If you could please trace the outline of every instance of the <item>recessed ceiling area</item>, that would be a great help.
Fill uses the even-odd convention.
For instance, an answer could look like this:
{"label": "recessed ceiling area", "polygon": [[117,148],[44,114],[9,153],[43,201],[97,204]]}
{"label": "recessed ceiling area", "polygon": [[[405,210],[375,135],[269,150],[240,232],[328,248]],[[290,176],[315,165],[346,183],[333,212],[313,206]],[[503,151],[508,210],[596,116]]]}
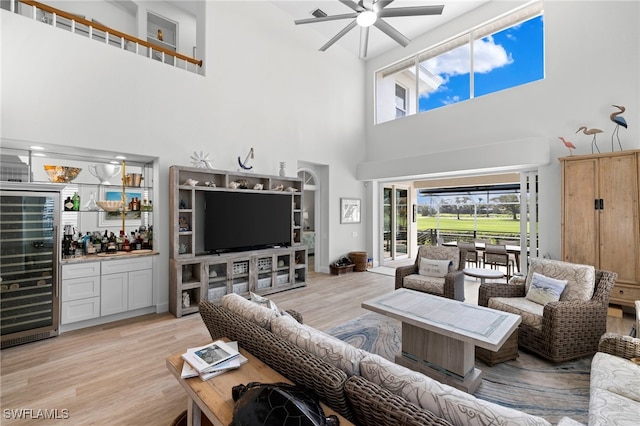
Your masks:
{"label": "recessed ceiling area", "polygon": [[[437,5],[445,5],[441,15],[428,16],[394,17],[383,18],[385,21],[409,39],[412,40],[488,2],[488,0],[458,1],[443,1],[435,0],[431,1],[395,0],[386,6],[385,9]],[[330,16],[352,13],[354,10],[337,0],[294,0],[272,2],[292,17],[291,25],[295,25],[294,20],[313,18],[314,12],[318,9]],[[297,31],[315,31],[321,34],[324,40],[314,47],[318,49],[343,29],[353,20],[350,19],[314,23],[297,26]],[[374,26],[369,31],[368,53],[366,59],[372,58],[400,46],[397,42]],[[330,49],[339,46],[348,50],[359,57],[360,43],[360,33],[359,28],[354,28],[337,41]],[[367,0],[364,4],[371,3],[371,0]]]}

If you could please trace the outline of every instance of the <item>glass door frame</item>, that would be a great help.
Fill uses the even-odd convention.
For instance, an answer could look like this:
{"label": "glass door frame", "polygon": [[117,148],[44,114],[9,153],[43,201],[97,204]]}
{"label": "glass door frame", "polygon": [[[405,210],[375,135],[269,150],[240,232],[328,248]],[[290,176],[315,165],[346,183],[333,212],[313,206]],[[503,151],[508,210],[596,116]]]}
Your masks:
{"label": "glass door frame", "polygon": [[[385,262],[394,260],[405,259],[409,257],[410,225],[410,211],[409,207],[410,195],[410,187],[403,185],[383,185],[382,192],[382,223],[381,238],[383,259]],[[405,196],[400,195],[403,191]],[[404,223],[404,229],[401,227]],[[389,198],[386,194],[390,194]],[[404,238],[400,237],[404,234]]]}

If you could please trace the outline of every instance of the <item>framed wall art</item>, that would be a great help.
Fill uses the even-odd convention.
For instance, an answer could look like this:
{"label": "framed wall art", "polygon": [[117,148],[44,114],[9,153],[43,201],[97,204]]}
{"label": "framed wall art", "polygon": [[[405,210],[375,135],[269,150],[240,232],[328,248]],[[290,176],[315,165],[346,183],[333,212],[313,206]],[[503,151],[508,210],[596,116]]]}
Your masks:
{"label": "framed wall art", "polygon": [[361,223],[361,200],[356,198],[341,198],[340,203],[340,211],[341,213],[340,220],[342,224],[357,223]]}
{"label": "framed wall art", "polygon": [[[112,227],[121,226],[122,222],[122,214],[120,211],[110,212],[105,211],[100,213],[99,218],[99,226],[104,227]],[[122,189],[111,189],[102,187],[100,191],[100,200],[113,201],[118,201],[122,199]],[[127,226],[136,227],[141,224],[141,216],[142,212],[138,210],[139,211],[127,211],[125,217]],[[133,198],[137,198],[142,204],[143,194],[141,190],[138,189],[134,190],[125,190],[126,204],[128,207]]]}

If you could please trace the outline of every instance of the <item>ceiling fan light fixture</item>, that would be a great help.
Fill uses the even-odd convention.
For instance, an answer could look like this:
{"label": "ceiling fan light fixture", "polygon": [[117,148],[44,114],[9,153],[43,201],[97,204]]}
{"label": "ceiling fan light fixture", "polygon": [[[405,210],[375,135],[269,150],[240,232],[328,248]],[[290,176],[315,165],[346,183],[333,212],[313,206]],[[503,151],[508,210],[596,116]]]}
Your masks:
{"label": "ceiling fan light fixture", "polygon": [[370,10],[367,10],[362,12],[357,16],[356,21],[359,26],[364,27],[368,27],[372,25],[376,22],[377,18],[377,16],[375,12]]}

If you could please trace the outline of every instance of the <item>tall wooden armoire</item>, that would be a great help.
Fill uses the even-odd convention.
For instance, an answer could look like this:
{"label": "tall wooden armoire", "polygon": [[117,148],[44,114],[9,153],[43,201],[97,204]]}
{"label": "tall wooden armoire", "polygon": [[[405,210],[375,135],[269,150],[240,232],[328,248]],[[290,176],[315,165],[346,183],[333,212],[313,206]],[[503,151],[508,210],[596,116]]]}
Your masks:
{"label": "tall wooden armoire", "polygon": [[598,269],[612,271],[618,274],[617,280],[611,294],[610,303],[628,306],[633,306],[635,300],[640,300],[640,149],[618,152],[564,157],[560,159],[562,166],[562,259],[568,262],[593,265]]}

